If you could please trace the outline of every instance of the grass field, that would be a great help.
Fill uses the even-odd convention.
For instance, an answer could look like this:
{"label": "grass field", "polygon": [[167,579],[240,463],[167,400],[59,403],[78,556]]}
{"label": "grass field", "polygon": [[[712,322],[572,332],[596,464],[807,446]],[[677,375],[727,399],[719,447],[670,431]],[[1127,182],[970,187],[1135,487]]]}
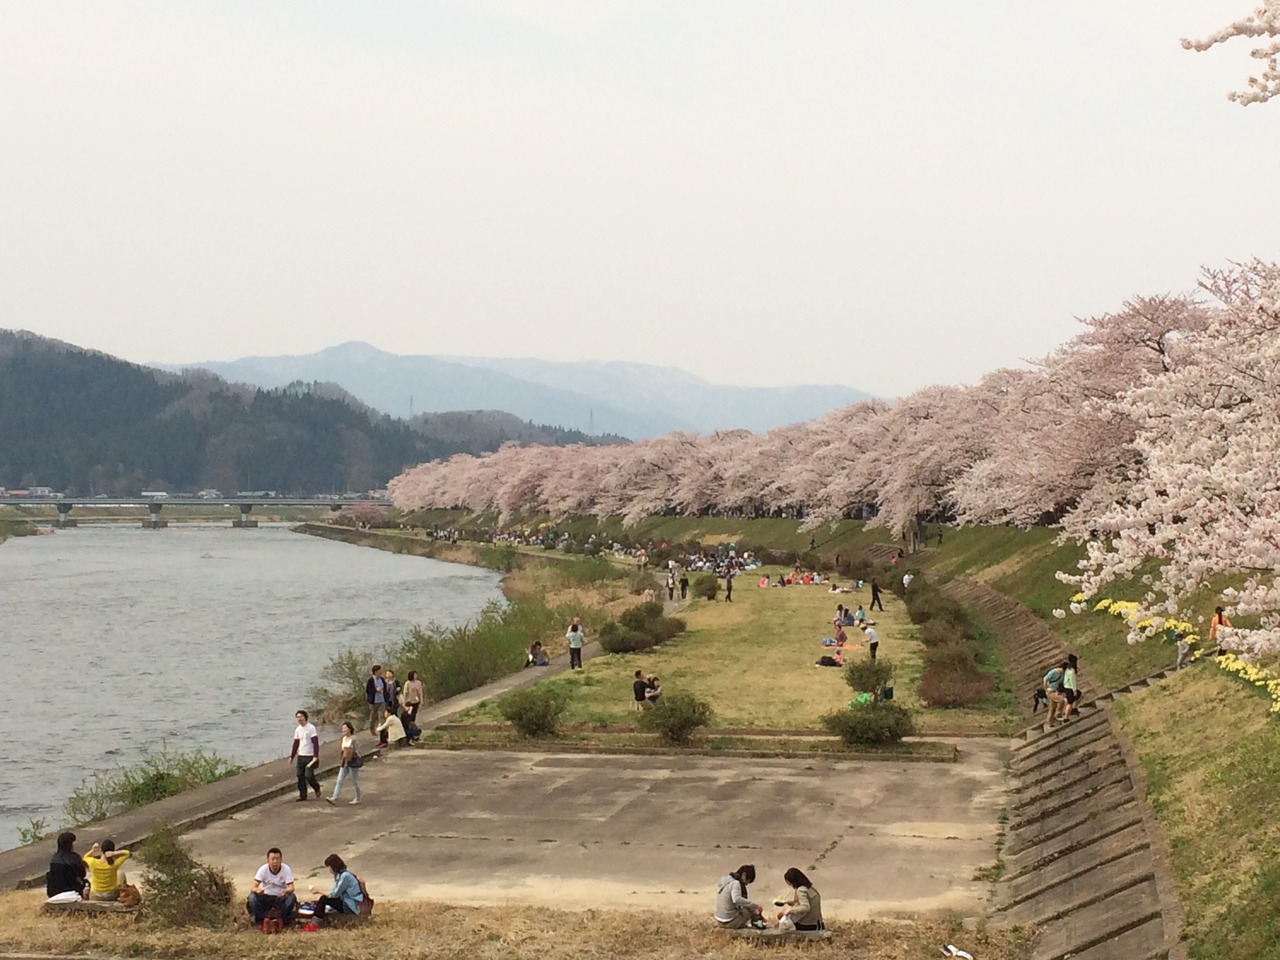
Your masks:
{"label": "grass field", "polygon": [[[777,569],[766,568],[737,577],[733,602],[693,599],[680,613],[689,626],[687,632],[660,646],[640,653],[601,656],[587,662],[583,670],[549,679],[546,683],[565,692],[569,705],[563,721],[572,724],[627,724],[636,721],[631,686],[636,669],[660,677],[665,691],[688,690],[711,703],[715,711],[714,727],[818,730],[821,715],[844,706],[853,696],[839,669],[815,667],[814,662],[825,652],[820,640],[831,633],[836,604],[869,604],[869,588],[858,594],[832,594],[823,586],[758,588],[755,581],[761,576],[776,578]],[[917,690],[921,669],[921,645],[901,603],[886,590],[884,612],[875,612],[880,656],[896,663],[895,698],[907,707],[921,708]],[[919,710],[918,723],[923,733],[1004,732],[1007,714],[1003,703],[994,703],[985,709]],[[497,705],[489,702],[463,715],[460,722],[498,722]],[[863,634],[850,628],[846,658],[867,656]]]}
{"label": "grass field", "polygon": [[[740,960],[761,956],[757,943],[731,937],[713,928],[704,909],[682,915],[653,911],[560,911],[518,906],[478,907],[449,903],[395,902],[391,891],[373,891],[378,902],[371,925],[267,937],[249,927],[239,904],[224,929],[167,929],[123,919],[53,918],[36,914],[44,894],[30,891],[0,895],[0,910],[7,919],[0,932],[0,949],[27,952],[127,957],[192,957],[240,960],[381,960],[391,955],[399,960],[579,960],[583,958],[619,958],[623,960],[683,960],[693,957]],[[831,942],[776,945],[769,955],[841,958],[854,956],[867,960],[907,960],[938,955],[938,946],[952,941],[984,960],[1027,960],[1032,942],[1028,931],[990,928],[966,929],[959,923],[885,921],[835,923]]]}
{"label": "grass field", "polygon": [[1116,709],[1126,734],[1132,739],[1147,776],[1150,799],[1171,846],[1173,869],[1185,915],[1192,958],[1199,960],[1238,960],[1280,957],[1280,725],[1268,715],[1268,700],[1208,662],[1117,702]]}

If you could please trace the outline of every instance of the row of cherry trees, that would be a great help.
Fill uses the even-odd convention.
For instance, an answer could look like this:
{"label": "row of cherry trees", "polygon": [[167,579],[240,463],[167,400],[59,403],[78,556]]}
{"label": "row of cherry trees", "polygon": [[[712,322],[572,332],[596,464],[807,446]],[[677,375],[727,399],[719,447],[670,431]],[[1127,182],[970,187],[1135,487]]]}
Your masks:
{"label": "row of cherry trees", "polygon": [[1249,574],[1232,598],[1237,611],[1262,616],[1261,628],[1236,632],[1238,646],[1248,653],[1280,647],[1280,392],[1280,267],[1258,262],[1206,273],[1198,295],[1135,297],[1113,313],[1083,320],[1080,335],[1026,370],[998,369],[973,386],[931,386],[892,403],[871,400],[759,436],[740,430],[701,436],[685,432],[616,447],[504,447],[493,454],[422,464],[391,481],[391,495],[400,508],[445,507],[499,513],[506,521],[526,514],[622,516],[628,523],[663,512],[803,516],[814,525],[874,508],[874,522],[905,533],[924,517],[944,516],[965,524],[1060,524],[1065,534],[1087,544],[1087,560],[1072,579],[1087,598],[1155,561],[1150,593],[1138,619],[1175,615],[1181,598],[1219,572],[1245,570]]}

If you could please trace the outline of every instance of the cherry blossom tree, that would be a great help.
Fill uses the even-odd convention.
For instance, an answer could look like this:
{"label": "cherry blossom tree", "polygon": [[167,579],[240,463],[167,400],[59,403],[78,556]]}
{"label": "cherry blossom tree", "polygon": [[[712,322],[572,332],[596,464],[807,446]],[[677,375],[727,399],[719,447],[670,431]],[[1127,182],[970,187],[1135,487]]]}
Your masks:
{"label": "cherry blossom tree", "polygon": [[1202,52],[1240,38],[1265,41],[1251,50],[1250,57],[1263,62],[1261,73],[1247,78],[1247,89],[1228,93],[1228,99],[1244,106],[1255,103],[1265,103],[1280,92],[1280,0],[1265,0],[1251,15],[1233,22],[1222,29],[1200,40],[1182,39],[1182,46],[1186,49]]}
{"label": "cherry blossom tree", "polygon": [[1242,585],[1226,592],[1234,612],[1259,618],[1259,627],[1231,630],[1223,645],[1247,656],[1280,650],[1280,421],[1280,267],[1258,261],[1207,274],[1203,286],[1223,307],[1214,322],[1182,345],[1182,358],[1171,370],[1127,391],[1115,403],[1116,410],[1136,424],[1134,447],[1140,458],[1129,474],[1127,488],[1102,510],[1077,509],[1064,522],[1064,531],[1086,545],[1087,554],[1077,574],[1059,574],[1091,599],[1112,582],[1139,576],[1149,590],[1130,619],[1132,642],[1163,628],[1165,619],[1190,613],[1180,608],[1187,596],[1221,574],[1244,575]]}

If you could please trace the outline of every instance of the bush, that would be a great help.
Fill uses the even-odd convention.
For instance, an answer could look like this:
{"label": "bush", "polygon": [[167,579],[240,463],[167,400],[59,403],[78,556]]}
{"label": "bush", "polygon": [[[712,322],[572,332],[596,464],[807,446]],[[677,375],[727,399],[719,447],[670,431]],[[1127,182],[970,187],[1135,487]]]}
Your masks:
{"label": "bush", "polygon": [[709,724],[713,717],[712,707],[706,702],[685,690],[670,694],[664,694],[656,704],[642,713],[640,719],[641,726],[656,731],[665,742],[678,745],[687,744],[696,730]]}
{"label": "bush", "polygon": [[966,642],[959,642],[926,648],[923,655],[923,662],[926,669],[931,668],[960,673],[974,673],[979,672],[978,650],[974,644]]}
{"label": "bush", "polygon": [[501,715],[526,737],[545,737],[555,733],[560,719],[567,706],[567,701],[561,689],[544,684],[518,689],[500,700],[499,709]]}
{"label": "bush", "polygon": [[873,698],[878,698],[881,690],[889,684],[894,672],[894,665],[887,659],[873,660],[857,660],[847,664],[844,671],[844,680],[855,692],[872,694]]}
{"label": "bush", "polygon": [[630,576],[629,583],[630,592],[634,595],[640,595],[649,590],[657,590],[657,584],[652,574],[646,571],[636,571]]}
{"label": "bush", "polygon": [[927,647],[936,647],[962,645],[969,639],[964,629],[950,620],[935,618],[924,622],[921,626],[920,635],[922,643]]}
{"label": "bush", "polygon": [[704,573],[697,574],[691,585],[691,590],[694,596],[709,600],[715,600],[719,590],[719,580],[714,573]]}
{"label": "bush", "polygon": [[601,630],[599,636],[601,647],[605,652],[610,654],[639,652],[655,646],[655,640],[647,634],[638,630],[623,626],[616,621],[610,621]]}
{"label": "bush", "polygon": [[820,718],[824,728],[841,739],[846,746],[865,745],[880,745],[897,742],[915,732],[914,721],[910,712],[900,705],[890,702],[872,702],[830,713]]}
{"label": "bush", "polygon": [[64,804],[63,817],[72,824],[88,823],[141,807],[192,788],[215,782],[241,772],[244,768],[228,761],[214,753],[199,751],[192,753],[172,752],[163,747],[154,752],[144,747],[139,763],[129,767],[120,766],[109,772],[95,774],[81,783]]}
{"label": "bush", "polygon": [[166,925],[189,926],[193,925],[216,926],[225,922],[234,896],[233,884],[223,870],[203,864],[193,858],[169,824],[157,823],[138,857],[147,868],[145,911],[148,917],[154,917]]}
{"label": "bush", "polygon": [[964,707],[979,702],[991,693],[994,684],[991,676],[975,671],[965,671],[936,666],[925,668],[920,684],[920,697],[927,704],[937,707]]}
{"label": "bush", "polygon": [[661,619],[663,614],[663,604],[656,602],[646,602],[630,608],[620,615],[619,622],[622,626],[642,631],[648,629],[651,623]]}
{"label": "bush", "polygon": [[519,562],[519,554],[514,545],[509,543],[499,545],[487,544],[480,548],[478,556],[478,563],[482,566],[499,572],[510,573],[515,569]]}

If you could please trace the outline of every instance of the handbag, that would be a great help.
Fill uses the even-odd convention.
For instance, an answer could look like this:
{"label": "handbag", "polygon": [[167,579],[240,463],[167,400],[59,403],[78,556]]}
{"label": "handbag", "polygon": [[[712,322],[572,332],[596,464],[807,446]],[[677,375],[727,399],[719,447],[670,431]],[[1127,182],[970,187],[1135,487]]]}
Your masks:
{"label": "handbag", "polygon": [[350,758],[347,764],[348,767],[352,769],[360,769],[363,765],[363,758],[357,753]]}

